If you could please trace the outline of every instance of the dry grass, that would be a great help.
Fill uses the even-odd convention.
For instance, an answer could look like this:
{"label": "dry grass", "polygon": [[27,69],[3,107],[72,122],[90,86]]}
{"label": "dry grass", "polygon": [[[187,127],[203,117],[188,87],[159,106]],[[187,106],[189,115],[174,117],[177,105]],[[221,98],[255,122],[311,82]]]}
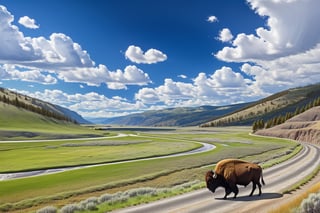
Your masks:
{"label": "dry grass", "polygon": [[288,202],[287,202],[275,209],[269,212],[270,213],[291,213],[293,209],[294,209],[300,206],[301,202],[309,196],[309,194],[319,192],[320,190],[320,182],[317,183],[306,190],[302,192],[297,196],[296,196]]}

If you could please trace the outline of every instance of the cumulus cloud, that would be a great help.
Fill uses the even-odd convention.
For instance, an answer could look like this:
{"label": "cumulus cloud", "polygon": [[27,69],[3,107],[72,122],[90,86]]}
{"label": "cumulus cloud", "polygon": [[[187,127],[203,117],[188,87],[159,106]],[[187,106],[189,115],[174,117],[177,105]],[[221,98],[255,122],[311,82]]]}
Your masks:
{"label": "cumulus cloud", "polygon": [[37,25],[35,20],[30,18],[31,17],[25,16],[22,17],[21,16],[18,22],[22,25],[27,28],[34,29],[40,28],[39,27],[39,25]]}
{"label": "cumulus cloud", "polygon": [[248,0],[249,5],[255,12],[266,20],[266,26],[257,28],[254,34],[246,34],[242,33],[238,34],[232,42],[232,46],[226,46],[215,54],[218,59],[229,62],[244,62],[240,70],[252,79],[250,86],[252,88],[260,94],[270,94],[294,87],[317,83],[319,82],[320,76],[319,70],[320,66],[320,36],[319,38],[320,29],[315,27],[320,16],[317,9],[320,5],[320,2],[315,0],[290,1],[286,0],[272,0],[268,1]]}
{"label": "cumulus cloud", "polygon": [[213,23],[218,21],[217,17],[212,15],[211,17],[210,15],[207,19],[208,22]]}
{"label": "cumulus cloud", "polygon": [[0,65],[0,78],[3,80],[19,80],[28,82],[32,82],[44,84],[55,84],[57,83],[57,79],[51,75],[49,74],[42,74],[44,73],[39,70],[35,69],[34,70],[22,71],[18,70],[14,65],[10,65],[4,64],[6,65]]}
{"label": "cumulus cloud", "polygon": [[85,94],[77,93],[71,94],[64,92],[60,90],[48,90],[32,92],[12,89],[11,90],[36,98],[56,104],[66,107],[77,112],[83,116],[88,118],[110,117],[126,115],[131,112],[139,112],[142,110],[146,110],[147,108],[144,104],[138,101],[133,103],[123,98],[116,96],[109,98],[104,95],[99,94],[95,92],[83,93]]}
{"label": "cumulus cloud", "polygon": [[98,67],[86,68],[80,68],[72,70],[60,71],[58,75],[59,79],[61,79],[66,82],[77,82],[84,83],[90,86],[98,86],[103,83],[107,84],[108,88],[113,89],[127,89],[126,85],[146,85],[151,82],[151,81],[147,73],[133,65],[127,66],[123,71],[119,69],[115,71],[111,71],[104,65],[99,65]]}
{"label": "cumulus cloud", "polygon": [[230,42],[233,38],[233,36],[230,30],[231,29],[225,28],[221,30],[219,34],[218,40],[222,41],[223,42]]}
{"label": "cumulus cloud", "polygon": [[150,49],[145,52],[139,47],[138,46],[130,45],[126,51],[125,53],[125,57],[131,61],[140,64],[140,63],[147,64],[151,64],[165,61],[167,58],[166,54],[165,54],[158,50],[154,49]]}
{"label": "cumulus cloud", "polygon": [[31,66],[39,68],[55,69],[59,68],[60,69],[71,67],[90,67],[94,66],[94,62],[90,58],[87,52],[83,50],[80,45],[72,41],[70,37],[60,33],[55,33],[51,35],[49,40],[43,37],[39,37],[33,38],[29,37],[25,37],[18,27],[12,24],[14,17],[5,7],[0,5],[0,46],[1,46],[0,53],[0,62],[3,63]]}
{"label": "cumulus cloud", "polygon": [[257,90],[254,87],[251,80],[244,78],[241,74],[234,71],[229,67],[223,67],[217,70],[213,74],[209,75],[205,73],[200,73],[194,78],[192,83],[187,83],[175,81],[169,78],[165,80],[163,84],[155,88],[141,88],[135,95],[135,99],[146,105],[155,104],[160,105],[162,104],[168,107],[190,106],[207,105],[220,105],[248,101],[252,101],[267,95],[263,91]]}
{"label": "cumulus cloud", "polygon": [[[98,86],[104,83],[111,89],[125,89],[127,85],[145,85],[151,82],[149,76],[141,70],[134,66],[127,66],[124,71],[119,70],[113,71],[108,70],[106,66],[101,64],[95,66],[95,62],[91,59],[89,54],[77,43],[72,40],[72,38],[62,33],[52,33],[48,39],[44,37],[25,37],[18,27],[13,24],[14,17],[4,6],[0,5],[0,64],[2,64],[1,75],[7,80],[17,80],[41,83],[44,84],[53,84],[57,83],[57,78],[66,82],[73,82],[84,83],[91,86]],[[153,63],[166,59],[166,56],[159,51],[150,48],[143,56],[146,62]],[[19,19],[19,23],[27,27],[36,27],[34,19],[25,16]],[[11,69],[7,68],[15,67]]]}
{"label": "cumulus cloud", "polygon": [[319,73],[320,65],[320,43],[316,47],[308,51],[302,53],[279,58],[269,61],[261,61],[258,63],[252,64],[246,63],[242,65],[241,70],[245,73],[253,78],[253,82],[256,86],[265,91],[269,93],[275,92],[292,87],[302,86],[310,84],[318,83],[320,78],[320,71]]}
{"label": "cumulus cloud", "polygon": [[266,27],[258,27],[255,34],[238,34],[232,43],[232,47],[225,47],[216,54],[216,57],[225,61],[230,61],[241,62],[263,60],[272,60],[281,57],[309,50],[315,46],[320,42],[320,28],[315,27],[320,17],[318,10],[320,2],[316,0],[290,1],[282,0],[260,1],[258,0],[247,0],[252,9],[259,15],[267,19]]}

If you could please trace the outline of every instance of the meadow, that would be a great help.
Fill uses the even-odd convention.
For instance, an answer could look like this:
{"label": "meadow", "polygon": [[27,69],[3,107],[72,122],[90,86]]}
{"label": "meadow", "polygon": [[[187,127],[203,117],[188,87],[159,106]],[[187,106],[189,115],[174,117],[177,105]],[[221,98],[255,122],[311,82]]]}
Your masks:
{"label": "meadow", "polygon": [[[33,211],[41,207],[52,205],[59,207],[75,202],[79,202],[93,196],[97,197],[107,193],[114,193],[143,187],[168,188],[181,184],[194,181],[203,181],[203,176],[206,170],[214,168],[215,163],[224,158],[241,158],[260,163],[277,163],[278,159],[285,157],[299,148],[296,142],[288,140],[258,137],[249,135],[250,128],[246,127],[228,128],[178,128],[173,131],[143,131],[136,129],[126,130],[127,137],[97,139],[93,140],[66,141],[62,140],[46,142],[5,143],[0,145],[1,159],[0,171],[17,171],[78,165],[96,164],[170,154],[198,148],[200,142],[215,144],[216,149],[206,152],[184,156],[180,156],[168,158],[144,160],[115,164],[103,165],[48,175],[4,181],[0,181],[0,211],[8,211],[13,212],[17,210]],[[111,130],[105,135],[115,135],[124,133],[123,130]]]}

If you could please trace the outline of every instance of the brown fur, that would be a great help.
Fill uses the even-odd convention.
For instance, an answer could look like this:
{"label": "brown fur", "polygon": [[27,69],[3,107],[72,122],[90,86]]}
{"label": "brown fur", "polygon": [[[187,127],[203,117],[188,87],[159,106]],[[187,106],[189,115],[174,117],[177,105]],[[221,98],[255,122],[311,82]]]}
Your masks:
{"label": "brown fur", "polygon": [[215,173],[218,174],[222,175],[228,182],[230,182],[241,185],[245,185],[249,184],[252,180],[259,182],[260,177],[262,174],[262,169],[259,165],[241,160],[235,159],[225,159],[220,161],[219,161],[215,169]]}
{"label": "brown fur", "polygon": [[[262,174],[262,169],[259,165],[241,160],[235,159],[226,159],[218,162],[216,166],[214,174],[218,175],[219,177],[223,177],[226,183],[224,187],[226,188],[226,194],[224,198],[226,198],[231,191],[234,192],[236,197],[238,193],[238,189],[237,185],[242,185],[247,186],[251,182],[253,183],[253,187],[250,196],[252,195],[256,188],[257,184],[259,188],[259,195],[261,195],[261,190],[260,177],[263,185],[264,183],[265,185]],[[208,182],[206,177],[207,184],[207,188],[213,187],[211,186],[208,187]],[[228,191],[228,187],[230,187],[230,191]],[[212,180],[214,181],[214,177]],[[207,175],[209,178],[208,174]]]}

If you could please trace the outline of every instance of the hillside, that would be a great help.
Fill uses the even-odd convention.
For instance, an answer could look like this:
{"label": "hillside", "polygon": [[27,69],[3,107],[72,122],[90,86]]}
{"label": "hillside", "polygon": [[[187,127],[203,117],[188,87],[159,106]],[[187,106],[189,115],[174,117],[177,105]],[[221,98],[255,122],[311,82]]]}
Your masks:
{"label": "hillside", "polygon": [[253,121],[260,119],[267,120],[276,116],[285,114],[288,112],[294,112],[298,108],[302,107],[311,101],[320,96],[320,83],[318,84],[312,85],[304,87],[295,88],[283,91],[270,96],[231,113],[222,116],[218,118],[214,118],[210,121],[202,124],[201,127],[218,126],[243,125],[252,125]]}
{"label": "hillside", "polygon": [[133,114],[125,116],[107,119],[99,120],[92,120],[96,123],[107,124],[125,125],[148,126],[196,126],[202,123],[206,122],[211,119],[234,111],[244,107],[250,103],[246,103],[244,104],[240,104],[225,106],[210,106],[190,107],[186,107],[170,108],[162,110],[156,110],[148,111],[141,113]]}
{"label": "hillside", "polygon": [[287,138],[303,142],[309,142],[313,143],[320,144],[320,106],[314,107],[288,120],[284,123],[273,127],[268,129],[258,130],[255,134],[259,135],[270,136],[276,137]]}
{"label": "hillside", "polygon": [[[36,99],[31,98],[20,94],[15,93],[5,89],[0,89],[0,140],[18,140],[41,139],[53,139],[91,137],[98,137],[104,135],[104,133],[87,128],[80,125],[73,121],[73,119],[80,115],[67,109]],[[70,115],[72,116],[72,118],[66,117]]]}
{"label": "hillside", "polygon": [[56,139],[69,138],[94,137],[98,137],[104,133],[95,131],[74,123],[65,121],[57,120],[53,118],[48,117],[20,108],[7,104],[0,102],[0,140],[15,140],[38,139]]}
{"label": "hillside", "polygon": [[[24,95],[8,90],[9,89],[0,88],[0,103],[5,103],[9,105],[14,105],[20,108],[26,109],[26,111],[31,111],[36,113],[39,114],[59,120],[69,121],[81,124],[85,124],[89,123],[88,121],[83,118],[78,114],[66,108],[56,105],[37,99]],[[3,110],[0,112],[3,113]]]}

